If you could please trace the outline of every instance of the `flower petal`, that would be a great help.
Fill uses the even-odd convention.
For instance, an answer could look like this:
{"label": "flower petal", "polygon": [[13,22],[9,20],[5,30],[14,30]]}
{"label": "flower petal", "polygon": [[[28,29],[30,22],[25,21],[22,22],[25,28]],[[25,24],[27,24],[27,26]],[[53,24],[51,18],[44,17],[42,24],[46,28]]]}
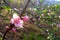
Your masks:
{"label": "flower petal", "polygon": [[13,19],[17,19],[20,18],[17,14],[13,14]]}
{"label": "flower petal", "polygon": [[19,25],[20,28],[23,28],[23,25]]}
{"label": "flower petal", "polygon": [[11,19],[10,23],[14,24],[14,19]]}
{"label": "flower petal", "polygon": [[23,21],[25,22],[29,21],[29,17],[27,15],[23,17]]}

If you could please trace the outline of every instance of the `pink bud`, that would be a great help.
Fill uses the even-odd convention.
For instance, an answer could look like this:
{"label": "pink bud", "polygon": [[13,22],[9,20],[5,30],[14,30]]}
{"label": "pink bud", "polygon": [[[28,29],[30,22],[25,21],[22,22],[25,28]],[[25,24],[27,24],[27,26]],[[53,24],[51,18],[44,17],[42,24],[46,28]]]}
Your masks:
{"label": "pink bud", "polygon": [[12,28],[12,32],[16,32],[16,29],[14,28]]}
{"label": "pink bud", "polygon": [[10,29],[8,28],[10,27],[6,26],[6,30]]}
{"label": "pink bud", "polygon": [[23,17],[23,21],[25,21],[25,22],[29,21],[29,17],[27,15]]}

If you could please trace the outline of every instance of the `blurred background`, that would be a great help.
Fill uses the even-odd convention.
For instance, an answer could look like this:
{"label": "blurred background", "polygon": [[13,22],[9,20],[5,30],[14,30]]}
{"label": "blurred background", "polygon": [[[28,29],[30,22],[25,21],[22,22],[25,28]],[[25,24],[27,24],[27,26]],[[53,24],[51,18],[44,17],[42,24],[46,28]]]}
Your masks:
{"label": "blurred background", "polygon": [[[27,6],[25,11],[23,15],[28,15],[30,19],[30,21],[25,23],[24,24],[24,28],[22,29],[18,29],[17,28],[16,33],[14,33],[11,31],[9,31],[5,37],[5,40],[60,40],[60,0],[30,0],[29,4]],[[0,40],[2,40],[2,38],[6,30],[6,26],[9,26],[10,20],[13,14],[15,13],[19,15],[20,15],[23,10],[25,7],[28,1],[29,0],[7,0],[3,1],[5,0],[0,0]]]}

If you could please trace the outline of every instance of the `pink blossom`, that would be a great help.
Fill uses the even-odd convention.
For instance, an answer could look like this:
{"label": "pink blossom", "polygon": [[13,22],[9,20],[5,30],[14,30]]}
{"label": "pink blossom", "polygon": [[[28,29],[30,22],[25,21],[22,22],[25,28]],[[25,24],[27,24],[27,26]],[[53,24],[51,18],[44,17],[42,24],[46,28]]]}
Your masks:
{"label": "pink blossom", "polygon": [[13,17],[10,22],[11,23],[15,25],[15,27],[18,27],[23,28],[23,22],[24,24],[23,20],[21,20],[19,16],[17,14],[13,14]]}
{"label": "pink blossom", "polygon": [[29,17],[27,15],[23,17],[23,21],[25,22],[29,21]]}
{"label": "pink blossom", "polygon": [[6,30],[10,29],[8,28],[10,27],[6,26]]}

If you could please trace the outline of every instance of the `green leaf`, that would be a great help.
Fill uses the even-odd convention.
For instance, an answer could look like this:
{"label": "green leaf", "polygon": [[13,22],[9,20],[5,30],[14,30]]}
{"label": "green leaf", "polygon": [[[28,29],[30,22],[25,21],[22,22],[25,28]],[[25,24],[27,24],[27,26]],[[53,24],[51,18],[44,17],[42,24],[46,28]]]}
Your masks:
{"label": "green leaf", "polygon": [[8,10],[10,10],[12,9],[8,6],[4,5],[4,8]]}
{"label": "green leaf", "polygon": [[43,0],[38,0],[41,2],[43,2]]}
{"label": "green leaf", "polygon": [[24,34],[24,39],[22,40],[28,40],[27,34],[25,32]]}

